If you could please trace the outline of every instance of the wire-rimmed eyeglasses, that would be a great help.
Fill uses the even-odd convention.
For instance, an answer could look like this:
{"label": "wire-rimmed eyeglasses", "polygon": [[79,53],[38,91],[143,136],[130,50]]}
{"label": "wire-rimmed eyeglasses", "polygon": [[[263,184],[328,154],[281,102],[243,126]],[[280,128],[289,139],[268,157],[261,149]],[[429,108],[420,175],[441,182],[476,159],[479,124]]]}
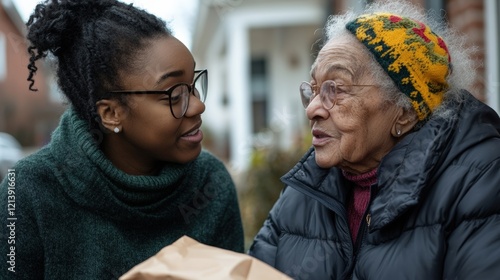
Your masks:
{"label": "wire-rimmed eyeglasses", "polygon": [[318,85],[312,85],[308,82],[302,82],[300,85],[300,90],[301,100],[304,108],[307,108],[314,98],[319,95],[323,106],[326,110],[330,110],[336,104],[339,87],[343,86],[347,87],[360,86],[376,86],[374,85],[344,85],[338,84],[332,80],[327,80],[322,83],[318,95]]}
{"label": "wire-rimmed eyeglasses", "polygon": [[205,68],[204,70],[194,70],[195,76],[192,84],[182,83],[176,84],[165,90],[146,91],[128,90],[109,91],[109,93],[130,94],[163,94],[168,96],[170,110],[173,116],[178,119],[183,118],[189,106],[190,95],[192,94],[203,102],[205,101],[207,94],[208,78],[207,80],[208,72]]}

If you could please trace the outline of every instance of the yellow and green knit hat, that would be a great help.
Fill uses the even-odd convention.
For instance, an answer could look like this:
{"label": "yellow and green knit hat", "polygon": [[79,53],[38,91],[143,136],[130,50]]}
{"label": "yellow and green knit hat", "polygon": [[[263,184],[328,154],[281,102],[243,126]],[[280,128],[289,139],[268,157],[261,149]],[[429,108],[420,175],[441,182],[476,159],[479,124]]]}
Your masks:
{"label": "yellow and green knit hat", "polygon": [[451,68],[451,59],[445,42],[426,25],[412,19],[388,13],[374,13],[360,16],[345,26],[359,41],[363,43],[374,56],[378,62],[395,83],[401,92],[410,98],[420,120],[426,119],[433,110],[442,103],[444,92],[449,88],[446,78]]}

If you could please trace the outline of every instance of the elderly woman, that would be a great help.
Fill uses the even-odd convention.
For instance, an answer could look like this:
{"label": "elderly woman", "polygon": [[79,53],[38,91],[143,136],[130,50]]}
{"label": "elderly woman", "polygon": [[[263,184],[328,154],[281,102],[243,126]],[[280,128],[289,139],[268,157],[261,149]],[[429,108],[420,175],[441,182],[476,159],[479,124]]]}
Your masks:
{"label": "elderly woman", "polygon": [[458,37],[444,27],[435,25],[415,8],[404,2],[373,4],[358,16],[352,13],[330,18],[327,27],[328,38],[311,69],[311,81],[300,84],[300,92],[312,129],[312,148],[282,180],[286,186],[250,249],[249,254],[262,260],[296,279],[491,279],[500,275],[500,119],[496,113],[464,90],[470,84],[472,68]]}

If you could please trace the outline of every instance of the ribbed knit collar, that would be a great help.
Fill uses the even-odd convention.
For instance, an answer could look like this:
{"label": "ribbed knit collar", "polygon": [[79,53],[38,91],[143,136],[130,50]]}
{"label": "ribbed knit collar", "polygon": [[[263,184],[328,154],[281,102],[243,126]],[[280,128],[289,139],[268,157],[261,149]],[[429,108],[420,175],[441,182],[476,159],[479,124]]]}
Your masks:
{"label": "ribbed knit collar", "polygon": [[58,165],[54,171],[67,195],[81,206],[121,220],[142,219],[146,216],[161,218],[169,211],[174,211],[178,212],[177,205],[181,200],[189,201],[192,193],[185,189],[180,193],[178,188],[187,174],[197,177],[190,169],[191,164],[182,165],[170,163],[166,163],[157,176],[141,176],[129,175],[115,167],[99,148],[91,133],[97,133],[97,137],[102,131],[89,131],[87,123],[79,118],[72,109],[68,109],[63,115],[59,127],[53,132],[50,149]]}
{"label": "ribbed knit collar", "polygon": [[342,170],[342,173],[345,178],[350,181],[361,187],[368,187],[376,183],[377,181],[377,168],[374,169],[368,172],[361,174],[357,174],[351,173],[347,171]]}

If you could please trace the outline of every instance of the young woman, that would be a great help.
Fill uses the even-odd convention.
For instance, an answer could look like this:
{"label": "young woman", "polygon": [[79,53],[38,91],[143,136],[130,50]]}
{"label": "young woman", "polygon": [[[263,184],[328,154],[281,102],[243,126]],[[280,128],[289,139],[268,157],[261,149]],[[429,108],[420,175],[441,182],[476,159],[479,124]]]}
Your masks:
{"label": "young woman", "polygon": [[2,206],[1,215],[3,222],[14,216],[15,229],[1,235],[2,261],[10,269],[2,269],[1,279],[11,279],[14,275],[22,279],[105,279],[116,278],[182,236],[187,235],[203,243],[239,252],[243,252],[243,233],[234,183],[222,163],[202,149],[201,115],[205,109],[207,70],[197,70],[192,53],[173,36],[163,21],[134,6],[111,0],[49,0],[38,5],[27,23],[30,59],[29,72],[30,89],[35,90],[36,61],[49,55],[56,60],[58,84],[70,103],[48,145],[33,155],[20,161],[1,185],[1,201],[6,202],[10,193],[15,192],[15,211]]}

